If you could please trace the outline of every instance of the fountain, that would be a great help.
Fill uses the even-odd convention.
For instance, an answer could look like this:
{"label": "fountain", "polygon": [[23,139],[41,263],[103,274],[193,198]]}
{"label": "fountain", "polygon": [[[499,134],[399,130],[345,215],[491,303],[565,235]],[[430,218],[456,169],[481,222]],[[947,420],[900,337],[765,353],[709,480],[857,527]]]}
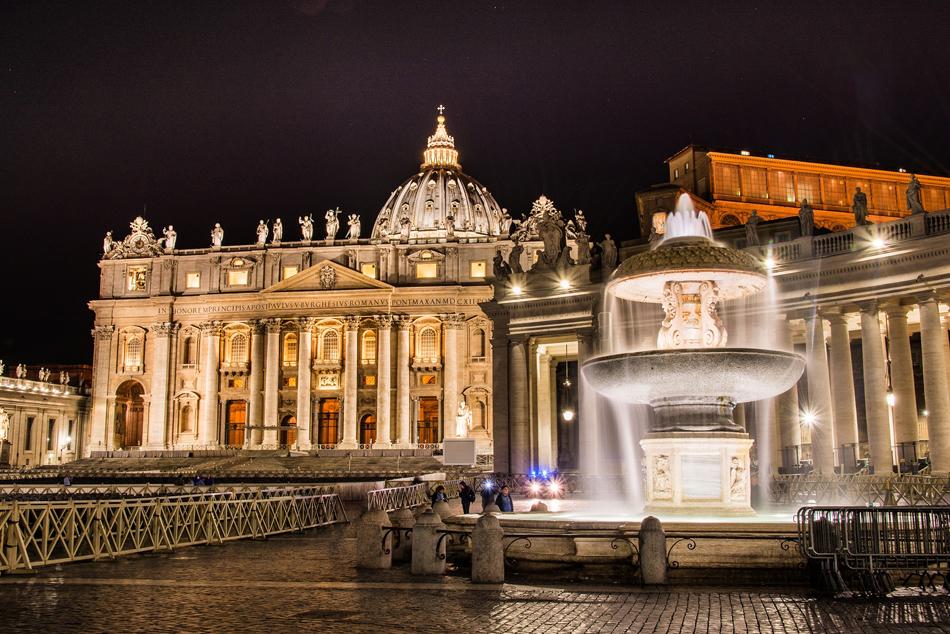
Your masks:
{"label": "fountain", "polygon": [[640,441],[646,461],[645,512],[733,515],[752,515],[750,480],[750,451],[753,441],[733,417],[735,404],[771,398],[791,388],[802,375],[806,361],[798,354],[765,348],[727,347],[728,333],[719,315],[720,304],[761,293],[768,279],[759,262],[751,254],[714,244],[706,214],[696,211],[687,195],[682,194],[675,210],[667,219],[665,239],[654,248],[626,259],[608,280],[605,292],[622,301],[661,304],[664,314],[654,349],[602,355],[585,362],[582,372],[589,385],[615,403],[647,404],[655,412],[649,433]]}

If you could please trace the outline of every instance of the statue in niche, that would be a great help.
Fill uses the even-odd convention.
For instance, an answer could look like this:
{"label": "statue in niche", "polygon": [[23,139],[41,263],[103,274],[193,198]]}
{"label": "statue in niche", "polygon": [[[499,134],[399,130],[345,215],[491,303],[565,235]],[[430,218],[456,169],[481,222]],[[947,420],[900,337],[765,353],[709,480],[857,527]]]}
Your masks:
{"label": "statue in niche", "polygon": [[814,211],[807,199],[803,199],[802,204],[799,210],[798,215],[800,223],[801,235],[810,237],[814,235]]}
{"label": "statue in niche", "polygon": [[107,231],[103,240],[103,244],[102,248],[103,250],[103,255],[107,255],[113,250],[115,243],[112,236],[112,231]]}
{"label": "statue in niche", "polygon": [[283,227],[281,219],[277,218],[273,224],[272,233],[272,243],[279,243],[282,241]]}
{"label": "statue in niche", "polygon": [[508,279],[511,273],[511,269],[505,261],[500,249],[498,249],[493,259],[493,275],[495,279],[504,280]]}
{"label": "statue in niche", "polygon": [[5,408],[0,407],[0,443],[7,441],[9,436],[10,422],[10,417],[8,413],[3,409]]}
{"label": "statue in niche", "polygon": [[853,199],[852,209],[854,216],[856,226],[863,226],[872,224],[868,219],[868,203],[867,196],[861,189],[861,187],[856,187]]}
{"label": "statue in niche", "polygon": [[326,240],[330,241],[334,240],[339,230],[340,225],[339,216],[342,212],[339,208],[326,210],[325,217]]}
{"label": "statue in niche", "polygon": [[401,215],[399,219],[400,225],[400,237],[404,240],[408,240],[410,235],[411,227],[411,220],[408,214],[408,205],[407,207],[407,212],[405,215]]}
{"label": "statue in niche", "polygon": [[579,232],[586,234],[588,225],[586,217],[582,210],[575,210],[575,216],[574,221],[576,225]]}
{"label": "statue in niche", "polygon": [[753,210],[745,223],[745,229],[747,246],[759,246],[758,225],[761,219],[756,210]]}
{"label": "statue in niche", "polygon": [[177,240],[177,233],[174,229],[172,224],[163,228],[163,233],[164,237],[163,241],[166,251],[173,251],[175,248]]}
{"label": "statue in niche", "polygon": [[263,245],[266,243],[269,231],[268,227],[263,219],[260,219],[256,230],[257,240],[257,245]]}
{"label": "statue in niche", "polygon": [[219,248],[222,246],[223,242],[224,231],[220,224],[221,223],[215,223],[214,227],[211,232],[212,246]]}
{"label": "statue in niche", "polygon": [[391,210],[388,208],[384,208],[380,213],[377,224],[378,237],[383,238],[387,237],[391,232]]}
{"label": "statue in niche", "polygon": [[354,213],[349,215],[348,222],[348,232],[347,236],[349,240],[354,241],[359,239],[361,231],[361,223],[359,215]]}
{"label": "statue in niche", "polygon": [[654,463],[653,484],[653,494],[654,498],[668,498],[672,497],[672,481],[670,471],[669,456],[665,455],[657,455]]}
{"label": "statue in niche", "polygon": [[521,263],[521,259],[524,248],[519,241],[515,241],[509,254],[508,263],[508,268],[511,273],[523,273],[524,271]]}
{"label": "statue in niche", "polygon": [[445,217],[445,225],[446,237],[449,241],[455,238],[455,217],[453,213]]}
{"label": "statue in niche", "polygon": [[311,242],[313,235],[313,217],[311,213],[308,216],[298,217],[298,223],[301,227],[302,239],[307,242]]}
{"label": "statue in niche", "polygon": [[605,234],[605,238],[600,244],[602,251],[602,265],[606,270],[611,271],[617,266],[618,252],[615,244],[610,234]]}
{"label": "statue in niche", "polygon": [[461,397],[459,403],[456,418],[456,435],[459,437],[466,437],[472,428],[473,416],[472,411],[469,407],[464,397]]}
{"label": "statue in niche", "polygon": [[747,475],[746,470],[742,462],[738,456],[733,456],[731,460],[730,469],[730,488],[732,501],[744,501],[746,497]]}
{"label": "statue in niche", "polygon": [[907,205],[912,214],[924,213],[924,209],[922,204],[921,191],[921,185],[915,174],[911,176],[906,192]]}

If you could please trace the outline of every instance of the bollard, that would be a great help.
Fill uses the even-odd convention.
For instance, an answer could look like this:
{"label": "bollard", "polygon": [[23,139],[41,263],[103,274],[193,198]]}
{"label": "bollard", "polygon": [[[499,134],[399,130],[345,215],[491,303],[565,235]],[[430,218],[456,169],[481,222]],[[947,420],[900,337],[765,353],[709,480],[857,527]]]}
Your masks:
{"label": "bollard", "polygon": [[443,535],[437,531],[443,530],[445,527],[438,515],[430,509],[428,509],[417,518],[413,531],[413,541],[411,557],[411,573],[415,575],[443,575],[445,571],[445,540],[439,540]]}
{"label": "bollard", "polygon": [[471,547],[472,551],[471,564],[471,580],[475,583],[504,583],[505,578],[503,536],[503,530],[497,517],[491,514],[484,514],[478,518],[471,536]]}
{"label": "bollard", "polygon": [[654,585],[667,584],[667,557],[665,532],[659,519],[653,516],[648,516],[642,520],[638,537],[639,561],[640,566],[641,582],[646,585]]}
{"label": "bollard", "polygon": [[535,512],[548,512],[548,508],[546,504],[540,501],[539,501],[534,504],[530,507],[530,512],[534,513]]}
{"label": "bollard", "polygon": [[393,512],[390,517],[391,523],[394,530],[392,540],[392,561],[395,563],[411,562],[411,552],[412,548],[411,533],[406,534],[405,529],[413,529],[416,521],[415,517],[411,510],[407,508],[402,508]]}
{"label": "bollard", "polygon": [[439,501],[432,504],[432,510],[439,516],[442,521],[454,515],[449,504],[444,501]]}
{"label": "bollard", "polygon": [[482,514],[499,513],[501,512],[500,508],[493,501],[484,507],[483,505],[483,509]]}
{"label": "bollard", "polygon": [[387,569],[391,567],[391,536],[387,537],[385,547],[383,543],[383,533],[391,526],[387,512],[380,510],[373,510],[363,514],[357,527],[357,567],[372,569]]}

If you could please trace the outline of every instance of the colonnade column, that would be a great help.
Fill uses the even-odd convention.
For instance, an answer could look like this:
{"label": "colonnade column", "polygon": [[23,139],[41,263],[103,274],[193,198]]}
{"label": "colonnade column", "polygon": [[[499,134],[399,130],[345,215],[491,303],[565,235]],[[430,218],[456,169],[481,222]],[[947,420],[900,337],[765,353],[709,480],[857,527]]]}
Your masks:
{"label": "colonnade column", "polygon": [[217,434],[218,422],[219,390],[220,337],[223,331],[222,322],[216,321],[202,323],[200,327],[202,334],[202,361],[201,365],[202,385],[201,400],[199,412],[198,431],[197,441],[199,446],[206,447],[213,445]]}
{"label": "colonnade column", "polygon": [[167,430],[168,424],[170,371],[171,367],[170,362],[171,350],[180,324],[173,322],[163,322],[150,325],[153,336],[153,349],[151,373],[150,393],[152,401],[149,411],[144,445],[148,449],[164,449],[169,441]]}
{"label": "colonnade column", "polygon": [[888,321],[889,346],[891,365],[890,371],[891,383],[895,399],[893,410],[894,414],[894,430],[895,442],[899,445],[903,443],[916,443],[918,439],[917,407],[910,339],[908,331],[907,318],[908,308],[900,305],[889,305],[885,310]]}
{"label": "colonnade column", "polygon": [[397,363],[397,410],[396,414],[398,446],[402,448],[408,448],[411,444],[410,387],[410,337],[411,323],[407,317],[403,317],[398,320]]}
{"label": "colonnade column", "polygon": [[345,326],[344,392],[343,413],[343,436],[338,448],[345,449],[354,449],[358,446],[357,439],[358,392],[357,388],[358,350],[358,331],[360,318],[356,316],[348,316],[343,318]]}
{"label": "colonnade column", "polygon": [[266,330],[266,354],[263,403],[263,415],[262,426],[263,430],[262,449],[276,449],[278,445],[278,414],[280,361],[279,353],[281,322],[280,318],[271,318],[263,320]]}
{"label": "colonnade column", "polygon": [[391,439],[391,328],[393,320],[392,315],[383,315],[376,318],[378,326],[377,349],[377,429],[376,444],[383,448],[391,446]]}
{"label": "colonnade column", "polygon": [[[776,398],[776,413],[779,443],[781,448],[782,464],[787,469],[794,467],[801,455],[791,455],[792,449],[798,453],[802,444],[798,392],[798,384]],[[780,342],[785,350],[794,351],[791,328],[784,315],[776,323],[779,332]]]}
{"label": "colonnade column", "polygon": [[301,327],[298,335],[297,384],[297,410],[296,414],[297,424],[297,432],[296,447],[301,450],[309,450],[311,446],[312,408],[311,380],[312,376],[311,358],[312,344],[312,331],[317,323],[316,319],[307,318],[301,321]]}
{"label": "colonnade column", "polygon": [[528,403],[528,389],[526,342],[523,336],[511,340],[509,355],[509,382],[508,386],[509,400],[510,468],[512,473],[521,474],[527,473],[530,469],[530,458],[531,452],[529,436]]}
{"label": "colonnade column", "polygon": [[111,449],[110,432],[108,422],[114,409],[109,407],[111,396],[109,386],[110,369],[113,358],[115,327],[111,325],[100,325],[93,328],[91,332],[94,339],[93,386],[92,409],[90,421],[91,426],[89,443],[83,447],[82,455],[87,458],[93,450],[99,451]]}
{"label": "colonnade column", "polygon": [[934,294],[928,294],[919,299],[921,334],[921,346],[925,399],[928,412],[929,451],[932,473],[950,473],[950,392],[948,392],[947,363],[943,339],[947,336],[940,319],[938,299]]}
{"label": "colonnade column", "polygon": [[871,463],[877,474],[890,474],[892,470],[893,458],[891,447],[890,428],[887,399],[887,388],[885,370],[885,362],[877,302],[861,303],[862,351],[864,378],[864,392],[869,449]]}
{"label": "colonnade column", "polygon": [[442,321],[443,335],[445,351],[443,359],[443,398],[442,402],[443,420],[443,438],[457,438],[456,422],[459,394],[458,376],[459,372],[458,334],[462,324],[462,315],[444,315]]}
{"label": "colonnade column", "polygon": [[554,386],[555,377],[552,371],[552,359],[551,355],[539,352],[536,357],[537,369],[536,373],[537,379],[537,410],[538,466],[545,469],[551,469],[555,467],[554,460],[554,428],[556,424],[555,412],[556,402],[556,390]]}
{"label": "colonnade column", "polygon": [[245,447],[254,448],[260,447],[263,441],[263,390],[265,361],[264,356],[264,340],[263,333],[264,325],[260,320],[251,324],[251,362],[248,386],[249,397],[248,420],[248,432],[245,439]]}
{"label": "colonnade column", "polygon": [[833,420],[832,397],[829,382],[828,360],[825,344],[823,320],[816,307],[805,316],[806,334],[807,377],[809,401],[808,406],[816,420],[811,429],[811,445],[813,465],[817,474],[832,474],[834,470],[833,443],[832,425]]}
{"label": "colonnade column", "polygon": [[847,318],[844,314],[824,314],[830,325],[830,355],[831,385],[836,449],[840,452],[838,461],[841,468],[854,467],[858,457],[858,438],[855,389],[853,375],[852,359]]}

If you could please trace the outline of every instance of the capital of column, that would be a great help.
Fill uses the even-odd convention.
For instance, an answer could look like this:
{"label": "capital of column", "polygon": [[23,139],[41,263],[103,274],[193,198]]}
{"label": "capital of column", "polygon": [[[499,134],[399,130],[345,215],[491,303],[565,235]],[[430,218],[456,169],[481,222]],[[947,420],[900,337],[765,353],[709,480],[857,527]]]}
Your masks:
{"label": "capital of column", "polygon": [[362,318],[359,316],[352,315],[348,316],[344,316],[341,320],[344,322],[345,330],[350,331],[354,331],[358,330]]}
{"label": "capital of column", "polygon": [[93,337],[98,340],[104,340],[111,339],[115,331],[115,325],[100,325],[94,327],[90,332]]}
{"label": "capital of column", "polygon": [[906,318],[913,306],[903,305],[896,302],[893,302],[882,305],[883,312],[891,319],[897,319]]}
{"label": "capital of column", "polygon": [[444,329],[459,329],[463,327],[465,319],[465,315],[460,313],[449,313],[441,315],[442,325]]}
{"label": "capital of column", "polygon": [[940,299],[936,292],[937,291],[929,290],[916,294],[914,297],[918,304],[939,303]]}
{"label": "capital of column", "polygon": [[411,329],[412,324],[411,317],[407,315],[400,315],[396,316],[392,316],[397,325],[400,331],[407,331]]}
{"label": "capital of column", "polygon": [[382,314],[380,315],[375,315],[374,318],[378,325],[378,328],[383,329],[390,329],[393,325],[396,319],[393,315],[389,314]]}
{"label": "capital of column", "polygon": [[264,319],[259,319],[255,320],[249,320],[248,324],[250,331],[254,334],[261,334],[265,328]]}
{"label": "capital of column", "polygon": [[862,313],[877,315],[880,310],[880,306],[877,300],[870,300],[866,301],[860,302],[857,305]]}
{"label": "capital of column", "polygon": [[821,316],[828,321],[832,325],[848,324],[847,314],[840,312],[833,312],[823,313]]}
{"label": "capital of column", "polygon": [[216,321],[203,322],[199,324],[199,328],[203,334],[206,334],[214,336],[219,336],[223,334],[224,326],[223,322],[214,320]]}
{"label": "capital of column", "polygon": [[177,322],[159,322],[151,324],[150,329],[153,333],[160,337],[167,337],[175,334],[179,331],[181,324]]}
{"label": "capital of column", "polygon": [[298,320],[298,327],[301,332],[309,332],[315,329],[320,320],[317,318],[309,317],[307,318],[302,318]]}
{"label": "capital of column", "polygon": [[280,318],[266,318],[260,320],[261,325],[266,329],[267,333],[271,334],[275,333],[279,333],[281,329],[282,321]]}

